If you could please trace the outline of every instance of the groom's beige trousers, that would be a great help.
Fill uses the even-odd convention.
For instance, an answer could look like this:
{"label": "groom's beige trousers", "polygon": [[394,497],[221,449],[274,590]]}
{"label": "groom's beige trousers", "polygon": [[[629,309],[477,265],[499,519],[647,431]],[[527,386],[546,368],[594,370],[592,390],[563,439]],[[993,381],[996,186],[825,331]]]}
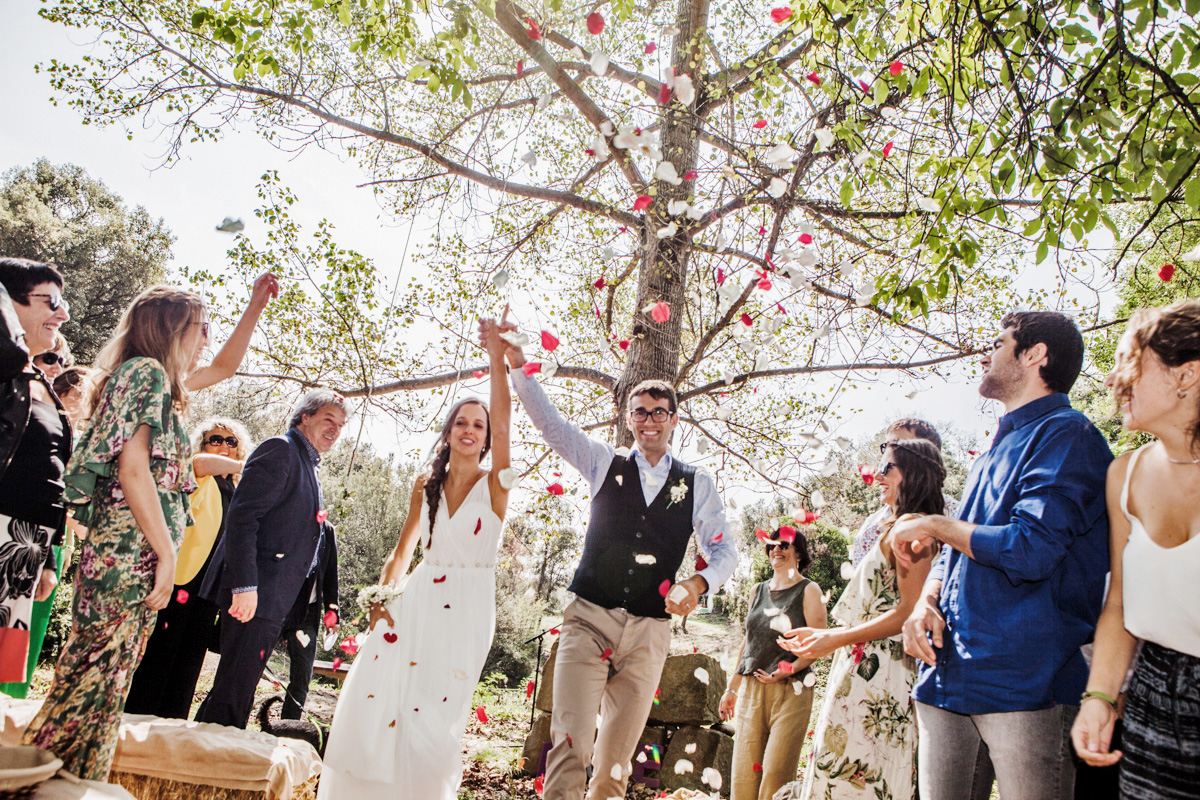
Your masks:
{"label": "groom's beige trousers", "polygon": [[[559,639],[553,680],[552,747],[547,757],[544,800],[581,800],[584,796],[587,763],[593,764],[593,777],[587,792],[588,800],[624,799],[636,746],[646,724],[670,645],[670,620],[636,616],[622,609],[607,609],[577,597],[566,609]],[[597,711],[601,721],[597,734]],[[606,650],[611,650],[611,656],[603,658]]]}

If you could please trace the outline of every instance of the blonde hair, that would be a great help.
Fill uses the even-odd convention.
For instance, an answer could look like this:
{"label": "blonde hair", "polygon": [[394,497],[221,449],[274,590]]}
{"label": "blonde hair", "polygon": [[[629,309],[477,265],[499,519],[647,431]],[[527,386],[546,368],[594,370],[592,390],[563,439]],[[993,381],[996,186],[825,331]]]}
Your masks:
{"label": "blonde hair", "polygon": [[112,336],[97,355],[93,368],[90,416],[99,403],[111,374],[126,361],[140,356],[156,360],[166,372],[173,400],[183,413],[188,408],[189,394],[184,383],[188,375],[195,351],[196,337],[200,336],[199,326],[204,322],[205,306],[198,294],[157,284],[141,292],[124,311]]}
{"label": "blonde hair", "polygon": [[[242,423],[227,417],[211,417],[204,420],[192,430],[191,444],[193,456],[202,454],[205,440],[215,428],[225,428],[234,434],[237,438],[239,443],[233,458],[244,463],[247,459],[254,446],[250,433]],[[241,473],[235,473],[231,478],[235,485],[240,481]]]}

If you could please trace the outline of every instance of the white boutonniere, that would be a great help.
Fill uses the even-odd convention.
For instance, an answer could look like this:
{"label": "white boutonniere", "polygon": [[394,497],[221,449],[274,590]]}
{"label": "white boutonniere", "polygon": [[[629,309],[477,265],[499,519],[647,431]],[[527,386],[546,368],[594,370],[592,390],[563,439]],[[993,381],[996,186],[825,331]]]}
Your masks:
{"label": "white boutonniere", "polygon": [[689,491],[684,479],[680,478],[676,485],[669,487],[670,499],[667,505],[668,508],[674,504],[683,501]]}

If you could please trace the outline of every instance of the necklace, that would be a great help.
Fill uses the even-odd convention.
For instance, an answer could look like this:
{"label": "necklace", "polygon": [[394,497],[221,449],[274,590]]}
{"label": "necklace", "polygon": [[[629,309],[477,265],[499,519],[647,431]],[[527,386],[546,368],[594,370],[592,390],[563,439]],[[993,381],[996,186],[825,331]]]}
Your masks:
{"label": "necklace", "polygon": [[1166,452],[1165,447],[1163,448],[1164,456],[1169,463],[1179,465],[1193,465],[1200,464],[1200,458],[1189,460],[1177,460],[1170,457]]}

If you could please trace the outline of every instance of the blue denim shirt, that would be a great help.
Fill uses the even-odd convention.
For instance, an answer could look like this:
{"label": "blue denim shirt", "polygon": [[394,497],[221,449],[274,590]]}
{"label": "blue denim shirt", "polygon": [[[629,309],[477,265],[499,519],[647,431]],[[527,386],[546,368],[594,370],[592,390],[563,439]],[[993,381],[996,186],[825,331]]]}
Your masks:
{"label": "blue denim shirt", "polygon": [[1104,437],[1084,415],[1072,409],[1065,394],[1055,393],[1028,403],[1001,418],[992,447],[973,465],[957,518],[977,524],[971,536],[972,559],[946,545],[928,577],[943,580],[939,605],[948,625],[936,668],[923,664],[912,696],[918,701],[958,713],[971,714],[1044,709],[1056,704],[1077,704],[1087,680],[1087,667],[1079,649],[1091,639],[1100,613],[1109,563],[1105,483],[1112,456]]}

